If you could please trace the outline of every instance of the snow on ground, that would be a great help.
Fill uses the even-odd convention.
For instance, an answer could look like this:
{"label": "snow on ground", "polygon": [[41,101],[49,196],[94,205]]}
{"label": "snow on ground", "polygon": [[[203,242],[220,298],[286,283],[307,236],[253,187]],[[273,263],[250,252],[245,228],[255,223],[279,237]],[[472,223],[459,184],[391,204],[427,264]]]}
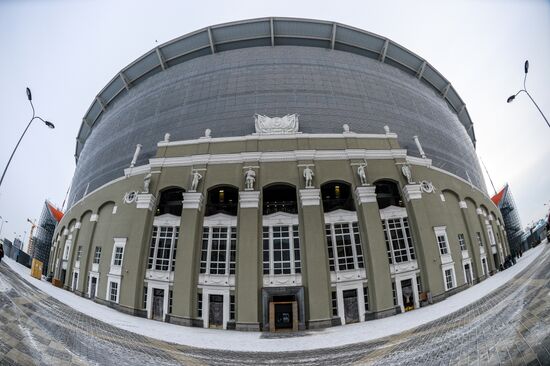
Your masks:
{"label": "snow on ground", "polygon": [[[441,302],[409,312],[382,319],[313,331],[306,331],[305,336],[267,339],[261,337],[262,332],[246,332],[185,327],[127,315],[79,296],[71,292],[55,287],[51,283],[31,277],[29,269],[6,257],[6,263],[23,278],[49,295],[85,314],[103,321],[119,328],[160,340],[201,348],[241,351],[273,352],[306,350],[335,347],[353,343],[363,342],[405,331],[447,315],[468,305],[502,286],[527,267],[548,248],[548,244],[542,244],[528,251],[520,258],[515,266],[496,274],[488,279]],[[0,282],[0,287],[8,285]]]}

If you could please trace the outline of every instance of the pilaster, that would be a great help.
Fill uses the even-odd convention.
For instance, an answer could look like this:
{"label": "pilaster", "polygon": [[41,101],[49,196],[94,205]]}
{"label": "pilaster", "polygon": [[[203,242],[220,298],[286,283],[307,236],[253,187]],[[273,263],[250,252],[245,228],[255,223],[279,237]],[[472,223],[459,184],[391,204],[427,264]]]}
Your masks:
{"label": "pilaster", "polygon": [[370,318],[380,318],[392,315],[396,313],[396,307],[394,306],[390,272],[387,252],[385,244],[384,233],[376,197],[375,186],[361,186],[356,188],[355,192],[357,207],[359,225],[361,232],[363,251],[365,253],[369,295]]}
{"label": "pilaster", "polygon": [[[202,193],[198,192],[189,192],[183,194],[184,198],[182,206],[182,211],[178,244],[178,254],[176,257],[173,288],[173,297],[177,299],[174,303],[171,316],[170,321],[179,324],[189,326],[196,324],[194,320],[197,316],[197,296],[198,270],[197,266],[199,259],[200,252],[201,226],[202,218],[201,213],[203,197]],[[202,311],[208,311],[206,308]]]}
{"label": "pilaster", "polygon": [[302,275],[304,286],[306,290],[307,320],[307,327],[311,329],[328,327],[332,325],[331,304],[330,277],[322,208],[320,204],[320,189],[307,188],[299,191],[302,209],[301,212],[301,231],[303,239],[302,249],[303,253],[302,257],[302,261],[304,268]]}
{"label": "pilaster", "polygon": [[260,308],[261,304],[259,300],[262,284],[261,265],[262,261],[260,247],[261,249],[260,232],[260,223],[259,200],[260,192],[256,191],[241,191],[239,194],[239,201],[240,207],[238,215],[238,235],[236,273],[236,330],[260,331],[260,318],[261,320]]}

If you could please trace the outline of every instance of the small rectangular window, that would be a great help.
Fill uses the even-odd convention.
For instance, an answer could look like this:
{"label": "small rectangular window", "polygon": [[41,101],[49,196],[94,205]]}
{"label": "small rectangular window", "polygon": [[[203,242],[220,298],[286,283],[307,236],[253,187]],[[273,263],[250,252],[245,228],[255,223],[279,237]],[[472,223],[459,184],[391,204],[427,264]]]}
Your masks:
{"label": "small rectangular window", "polygon": [[123,257],[123,252],[124,248],[119,246],[116,246],[113,260],[113,266],[121,266]]}
{"label": "small rectangular window", "polygon": [[368,291],[368,288],[367,286],[363,288],[364,300],[364,306],[365,312],[368,312],[369,310]]}
{"label": "small rectangular window", "polygon": [[445,255],[448,254],[448,249],[445,235],[437,235],[437,241],[439,246],[440,252],[441,255]]}
{"label": "small rectangular window", "polygon": [[465,251],[467,250],[465,242],[464,234],[460,233],[459,235],[458,233],[458,239],[459,245],[461,249],[461,251]]}
{"label": "small rectangular window", "polygon": [[95,250],[93,262],[95,264],[99,264],[100,262],[101,252],[102,248],[96,245]]}
{"label": "small rectangular window", "polygon": [[332,316],[338,316],[338,312],[337,297],[336,291],[332,291],[331,294]]}
{"label": "small rectangular window", "polygon": [[476,232],[476,234],[479,246],[482,247],[483,247],[483,243],[482,239],[481,234],[480,232]]}
{"label": "small rectangular window", "polygon": [[235,318],[235,295],[230,295],[230,307],[229,318],[230,320],[234,320]]}
{"label": "small rectangular window", "polygon": [[173,298],[173,290],[169,290],[169,306],[168,313],[172,314]]}
{"label": "small rectangular window", "polygon": [[82,252],[82,246],[79,246],[77,252],[76,261],[80,261],[81,260]]}
{"label": "small rectangular window", "polygon": [[449,269],[445,270],[445,278],[447,290],[452,289],[454,286],[452,273],[452,269]]}
{"label": "small rectangular window", "polygon": [[118,283],[116,282],[110,282],[110,301],[115,302],[117,302],[118,296]]}
{"label": "small rectangular window", "polygon": [[392,281],[392,293],[394,306],[397,306],[398,304],[397,298],[397,294],[395,282]]}
{"label": "small rectangular window", "polygon": [[198,317],[201,318],[202,316],[202,293],[198,293],[197,296],[197,309]]}
{"label": "small rectangular window", "polygon": [[143,300],[143,309],[146,309],[147,307],[147,302],[148,288],[146,287],[144,287]]}

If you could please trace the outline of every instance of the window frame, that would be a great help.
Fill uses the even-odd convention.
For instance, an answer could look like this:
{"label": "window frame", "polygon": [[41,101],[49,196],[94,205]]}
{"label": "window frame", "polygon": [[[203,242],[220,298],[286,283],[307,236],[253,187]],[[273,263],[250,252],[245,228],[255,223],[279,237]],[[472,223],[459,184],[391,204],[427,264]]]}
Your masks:
{"label": "window frame", "polygon": [[467,251],[467,248],[464,234],[462,233],[457,234],[459,246],[462,252]]}
{"label": "window frame", "polygon": [[[351,270],[365,270],[365,262],[360,231],[357,220],[353,221],[333,221],[325,220],[325,235],[327,243],[327,248],[329,256],[329,271],[338,273],[339,272]],[[352,256],[346,255],[344,257],[340,257],[340,247],[345,253],[348,246],[351,247]],[[348,258],[352,258],[352,268],[347,268],[350,263]],[[345,241],[345,236],[349,236],[349,245]],[[341,245],[338,244],[337,236],[341,238]],[[337,229],[341,232],[337,233],[336,225],[341,226]],[[344,262],[340,263],[343,258]],[[343,231],[347,229],[347,233]],[[342,265],[346,268],[342,269]]]}
{"label": "window frame", "polygon": [[[383,218],[382,222],[389,263],[394,264],[406,263],[411,261],[416,260],[416,254],[409,222],[407,216],[402,216],[398,217],[393,217]],[[395,245],[399,245],[399,240],[403,240],[405,247],[396,249]],[[400,231],[402,236],[393,238],[391,229],[396,233]],[[393,224],[397,222],[399,223],[399,227],[390,227],[390,219]],[[396,251],[404,251],[404,254],[399,254],[399,257],[396,256]],[[399,261],[395,260],[400,257]],[[402,260],[402,258],[406,258],[406,260]]]}
{"label": "window frame", "polygon": [[94,255],[93,259],[92,264],[99,264],[101,259],[102,246],[95,246]]}

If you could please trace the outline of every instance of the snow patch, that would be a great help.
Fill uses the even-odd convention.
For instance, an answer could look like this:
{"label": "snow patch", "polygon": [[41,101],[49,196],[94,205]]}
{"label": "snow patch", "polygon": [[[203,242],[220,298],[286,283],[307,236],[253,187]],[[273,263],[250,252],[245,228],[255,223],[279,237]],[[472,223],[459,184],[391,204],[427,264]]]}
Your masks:
{"label": "snow patch", "polygon": [[71,307],[85,314],[122,329],[160,340],[200,348],[254,352],[275,352],[307,350],[336,347],[361,342],[369,341],[408,330],[432,321],[452,313],[474,302],[505,284],[530,265],[533,261],[542,256],[547,245],[542,244],[524,253],[515,266],[494,275],[482,282],[454,295],[439,303],[387,318],[312,331],[305,331],[306,336],[283,338],[263,338],[261,332],[246,332],[186,327],[141,318],[125,314],[76,295],[71,292],[55,287],[49,283],[31,277],[29,269],[9,259],[5,262],[23,278],[44,292]]}

